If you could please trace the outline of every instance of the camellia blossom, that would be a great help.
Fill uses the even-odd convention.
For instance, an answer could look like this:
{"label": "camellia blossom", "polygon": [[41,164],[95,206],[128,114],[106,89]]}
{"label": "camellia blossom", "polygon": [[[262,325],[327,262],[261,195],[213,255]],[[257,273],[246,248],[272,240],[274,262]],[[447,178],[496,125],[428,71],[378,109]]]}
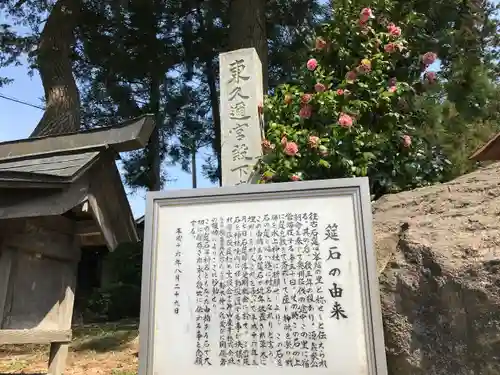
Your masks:
{"label": "camellia blossom", "polygon": [[317,68],[318,64],[317,60],[313,58],[312,58],[308,60],[306,65],[308,70],[313,71]]}
{"label": "camellia blossom", "polygon": [[352,127],[353,123],[353,121],[352,117],[347,114],[343,113],[341,113],[338,119],[338,123],[341,127],[345,128],[349,128]]}
{"label": "camellia blossom", "polygon": [[426,52],[422,57],[422,62],[427,66],[433,64],[437,59],[437,54],[433,52]]}
{"label": "camellia blossom", "polygon": [[424,78],[430,83],[434,83],[436,79],[436,73],[431,71],[429,71],[424,74]]}
{"label": "camellia blossom", "polygon": [[309,136],[308,143],[309,147],[313,148],[317,148],[318,147],[320,142],[320,138],[316,136]]}
{"label": "camellia blossom", "polygon": [[299,116],[304,119],[308,119],[311,117],[312,113],[312,108],[310,105],[306,104],[307,105],[302,106],[299,112]]}
{"label": "camellia blossom", "polygon": [[342,89],[337,89],[336,92],[337,95],[343,95],[344,94],[344,90]]}
{"label": "camellia blossom", "polygon": [[394,85],[395,86],[390,86],[388,89],[389,92],[393,93],[397,91],[397,87]]}
{"label": "camellia blossom", "polygon": [[363,8],[360,13],[360,20],[367,22],[369,19],[374,19],[375,17],[371,8]]}
{"label": "camellia blossom", "polygon": [[324,92],[326,90],[326,86],[323,84],[318,82],[318,83],[315,84],[314,88],[316,92]]}
{"label": "camellia blossom", "polygon": [[390,35],[395,37],[399,37],[401,34],[401,28],[394,25],[396,24],[392,23],[389,23],[389,26],[388,24],[387,29]]}
{"label": "camellia blossom", "polygon": [[355,71],[350,71],[348,72],[347,72],[345,77],[346,81],[351,82],[353,82],[357,77],[357,75]]}
{"label": "camellia blossom", "polygon": [[367,73],[371,71],[371,61],[368,59],[363,59],[357,69],[359,73]]}
{"label": "camellia blossom", "polygon": [[275,147],[269,140],[265,139],[261,142],[262,147],[265,152],[268,152],[274,149]]}
{"label": "camellia blossom", "polygon": [[288,105],[289,104],[291,104],[293,100],[293,96],[290,94],[286,94],[284,98],[284,103]]}
{"label": "camellia blossom", "polygon": [[396,50],[396,44],[394,43],[389,43],[384,46],[384,51],[388,53],[394,53]]}
{"label": "camellia blossom", "polygon": [[295,156],[298,152],[298,145],[294,142],[287,142],[284,148],[284,151],[286,155],[291,156]]}
{"label": "camellia blossom", "polygon": [[293,181],[300,181],[301,179],[300,175],[296,174],[294,174],[289,178]]}
{"label": "camellia blossom", "polygon": [[407,148],[411,146],[412,141],[410,136],[409,135],[405,135],[402,137],[402,141],[403,147]]}
{"label": "camellia blossom", "polygon": [[312,94],[306,93],[307,94],[303,94],[301,98],[301,103],[305,104],[309,103],[312,99]]}
{"label": "camellia blossom", "polygon": [[318,37],[315,42],[315,46],[317,50],[321,50],[325,48],[327,46],[327,42],[323,39],[324,38]]}

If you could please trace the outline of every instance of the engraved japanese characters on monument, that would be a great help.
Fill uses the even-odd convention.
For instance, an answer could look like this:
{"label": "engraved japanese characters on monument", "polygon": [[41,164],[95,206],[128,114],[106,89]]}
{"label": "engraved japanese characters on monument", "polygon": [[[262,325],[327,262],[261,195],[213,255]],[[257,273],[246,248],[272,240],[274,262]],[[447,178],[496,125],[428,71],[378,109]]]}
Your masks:
{"label": "engraved japanese characters on monument", "polygon": [[262,64],[254,48],[247,48],[220,54],[220,101],[222,157],[222,186],[237,185],[250,182],[253,176],[253,168],[260,158],[262,154],[261,144],[262,136],[261,118],[258,108],[263,102]]}
{"label": "engraved japanese characters on monument", "polygon": [[267,200],[242,198],[238,202],[200,203],[165,208],[165,214],[159,213],[158,256],[157,263],[162,265],[156,276],[156,293],[154,355],[160,372],[218,373],[226,371],[267,371],[282,375],[291,370],[336,375],[352,374],[367,375],[387,375],[384,371],[375,370],[373,341],[368,314],[372,314],[366,295],[362,272],[367,267],[358,235],[359,228],[352,196],[309,197],[305,191],[300,198]]}

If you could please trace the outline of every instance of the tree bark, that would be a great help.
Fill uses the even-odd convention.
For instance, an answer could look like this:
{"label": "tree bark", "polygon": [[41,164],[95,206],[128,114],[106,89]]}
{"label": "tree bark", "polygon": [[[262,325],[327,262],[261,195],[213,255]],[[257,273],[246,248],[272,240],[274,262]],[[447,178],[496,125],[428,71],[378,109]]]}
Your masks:
{"label": "tree bark", "polygon": [[150,97],[150,103],[151,113],[155,113],[155,119],[156,125],[154,128],[149,141],[147,153],[149,158],[148,163],[150,170],[149,176],[150,186],[148,187],[150,191],[160,191],[162,186],[161,175],[161,136],[160,127],[162,126],[161,121],[163,121],[163,117],[160,108],[161,91],[160,90],[160,78],[152,76],[151,78]]}
{"label": "tree bark", "polygon": [[222,186],[221,171],[222,160],[221,151],[221,122],[219,105],[219,101],[216,82],[215,69],[214,65],[213,58],[209,57],[206,62],[206,67],[205,71],[209,88],[210,94],[210,99],[212,111],[212,116],[214,124],[214,138],[212,146],[215,152],[217,159],[217,176],[219,181],[219,185]]}
{"label": "tree bark", "polygon": [[196,189],[197,187],[197,166],[196,155],[197,151],[196,147],[193,147],[191,154],[191,162],[192,182],[192,188]]}
{"label": "tree bark", "polygon": [[46,109],[41,119],[30,137],[34,137],[73,132],[78,131],[80,127],[80,98],[78,89],[73,75],[71,54],[75,39],[74,32],[80,12],[80,0],[59,0],[55,5],[50,14],[41,33],[38,48],[37,65],[44,89],[46,102]]}
{"label": "tree bark", "polygon": [[231,0],[230,5],[230,27],[229,46],[230,50],[234,50],[244,48],[255,48],[260,58],[262,64],[263,72],[264,93],[267,93],[268,83],[268,49],[266,25],[266,0]]}

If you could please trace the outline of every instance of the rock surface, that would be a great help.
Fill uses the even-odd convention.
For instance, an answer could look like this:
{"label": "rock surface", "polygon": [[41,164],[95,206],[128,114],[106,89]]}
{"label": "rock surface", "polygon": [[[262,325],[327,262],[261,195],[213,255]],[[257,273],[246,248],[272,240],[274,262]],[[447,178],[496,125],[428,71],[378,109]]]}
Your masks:
{"label": "rock surface", "polygon": [[374,231],[378,265],[389,375],[500,375],[500,164],[494,164],[448,183],[387,196],[374,203]]}

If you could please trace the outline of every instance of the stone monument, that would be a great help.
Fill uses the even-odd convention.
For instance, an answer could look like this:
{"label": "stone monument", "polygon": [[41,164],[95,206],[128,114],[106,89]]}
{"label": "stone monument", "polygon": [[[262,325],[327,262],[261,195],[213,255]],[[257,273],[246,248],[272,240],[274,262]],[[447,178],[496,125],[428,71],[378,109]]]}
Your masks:
{"label": "stone monument", "polygon": [[221,122],[222,182],[223,186],[237,185],[254,181],[254,167],[262,155],[261,141],[263,136],[262,118],[258,108],[263,102],[262,66],[256,50],[252,48],[247,48],[220,54],[220,114]]}

